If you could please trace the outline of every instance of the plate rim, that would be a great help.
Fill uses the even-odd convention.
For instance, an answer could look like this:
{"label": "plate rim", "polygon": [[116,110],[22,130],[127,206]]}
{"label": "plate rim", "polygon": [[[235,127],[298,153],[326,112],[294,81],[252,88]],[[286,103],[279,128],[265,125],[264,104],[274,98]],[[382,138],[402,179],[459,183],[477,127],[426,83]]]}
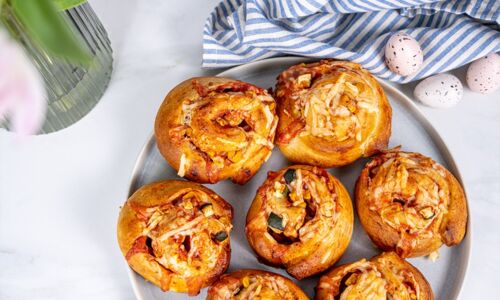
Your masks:
{"label": "plate rim", "polygon": [[[408,96],[392,85],[387,81],[375,76],[380,85],[384,88],[396,94],[404,101],[404,105],[414,113],[419,122],[437,145],[449,163],[454,175],[460,183],[466,196],[467,218],[467,225],[465,235],[461,243],[464,248],[465,254],[465,263],[463,267],[463,274],[459,280],[459,287],[454,293],[455,299],[458,299],[462,292],[469,271],[472,252],[472,237],[473,227],[471,219],[469,200],[467,189],[463,181],[460,169],[457,164],[447,145],[439,133],[415,102]],[[221,77],[228,76],[227,73],[240,72],[245,69],[257,68],[261,65],[286,64],[296,64],[304,62],[319,61],[321,58],[315,58],[294,56],[268,58],[243,64],[226,69],[214,76]],[[148,153],[155,144],[154,131],[149,134],[136,159],[131,175],[127,192],[127,200],[135,191],[133,188],[139,179],[139,170],[144,166]],[[141,300],[147,300],[144,295],[140,292],[139,287],[138,274],[125,262],[130,282],[136,299]]]}

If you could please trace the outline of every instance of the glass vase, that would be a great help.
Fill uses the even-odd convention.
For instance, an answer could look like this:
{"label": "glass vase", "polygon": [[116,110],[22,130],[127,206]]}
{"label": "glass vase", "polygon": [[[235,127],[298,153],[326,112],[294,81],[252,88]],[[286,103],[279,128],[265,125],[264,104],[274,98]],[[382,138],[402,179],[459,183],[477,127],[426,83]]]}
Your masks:
{"label": "glass vase", "polygon": [[[111,44],[106,31],[88,2],[80,5],[62,12],[67,24],[77,37],[90,51],[92,59],[90,64],[84,67],[52,55],[40,48],[24,29],[22,24],[16,17],[10,7],[6,5],[2,8],[0,19],[4,26],[9,30],[11,34],[25,49],[28,55],[44,79],[47,93],[47,101],[48,105],[46,119],[40,133],[48,133],[65,128],[81,119],[97,104],[107,87],[111,77],[113,60]],[[2,126],[8,129],[7,120]]]}

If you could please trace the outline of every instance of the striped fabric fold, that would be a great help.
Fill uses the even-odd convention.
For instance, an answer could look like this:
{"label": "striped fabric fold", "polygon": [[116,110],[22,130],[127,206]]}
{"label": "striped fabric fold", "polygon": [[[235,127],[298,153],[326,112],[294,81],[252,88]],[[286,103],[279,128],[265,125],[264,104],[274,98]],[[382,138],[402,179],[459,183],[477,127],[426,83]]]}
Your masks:
{"label": "striped fabric fold", "polygon": [[[289,55],[346,60],[358,63],[378,77],[400,83],[408,82],[456,68],[492,52],[500,52],[500,1],[494,0],[440,1],[410,0],[223,0],[214,10],[206,21],[203,37],[203,67],[228,67],[270,57]],[[399,76],[388,69],[384,62],[384,47],[391,34],[400,31],[409,34],[419,42],[424,54],[424,64],[417,73],[406,77]]]}

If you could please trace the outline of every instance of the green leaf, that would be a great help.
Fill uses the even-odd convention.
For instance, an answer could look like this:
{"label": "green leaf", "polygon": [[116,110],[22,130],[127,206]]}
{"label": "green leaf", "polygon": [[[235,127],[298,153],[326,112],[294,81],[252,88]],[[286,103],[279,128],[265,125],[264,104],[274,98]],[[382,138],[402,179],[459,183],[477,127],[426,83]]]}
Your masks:
{"label": "green leaf", "polygon": [[27,31],[38,44],[49,53],[59,57],[68,59],[74,62],[86,65],[90,63],[90,54],[86,47],[78,40],[70,29],[67,22],[58,11],[52,0],[11,0],[12,7],[16,15],[25,27]]}
{"label": "green leaf", "polygon": [[55,3],[59,10],[66,10],[80,5],[83,3],[87,2],[87,0],[53,0],[54,4]]}

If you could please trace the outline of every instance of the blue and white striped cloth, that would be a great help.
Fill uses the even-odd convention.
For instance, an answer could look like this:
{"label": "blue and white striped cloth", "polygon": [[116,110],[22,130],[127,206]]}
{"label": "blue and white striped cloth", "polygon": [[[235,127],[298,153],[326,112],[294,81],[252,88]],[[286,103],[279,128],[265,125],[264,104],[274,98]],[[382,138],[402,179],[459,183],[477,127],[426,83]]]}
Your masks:
{"label": "blue and white striped cloth", "polygon": [[[205,24],[203,44],[203,67],[226,67],[275,56],[292,55],[347,60],[359,63],[378,77],[401,83],[415,80],[458,67],[492,52],[500,52],[500,0],[426,1],[422,0],[229,0],[223,0],[214,10]],[[391,34],[398,31],[403,31],[415,38],[420,44],[424,53],[424,64],[416,74],[404,78],[390,71],[384,63],[384,47]]]}

